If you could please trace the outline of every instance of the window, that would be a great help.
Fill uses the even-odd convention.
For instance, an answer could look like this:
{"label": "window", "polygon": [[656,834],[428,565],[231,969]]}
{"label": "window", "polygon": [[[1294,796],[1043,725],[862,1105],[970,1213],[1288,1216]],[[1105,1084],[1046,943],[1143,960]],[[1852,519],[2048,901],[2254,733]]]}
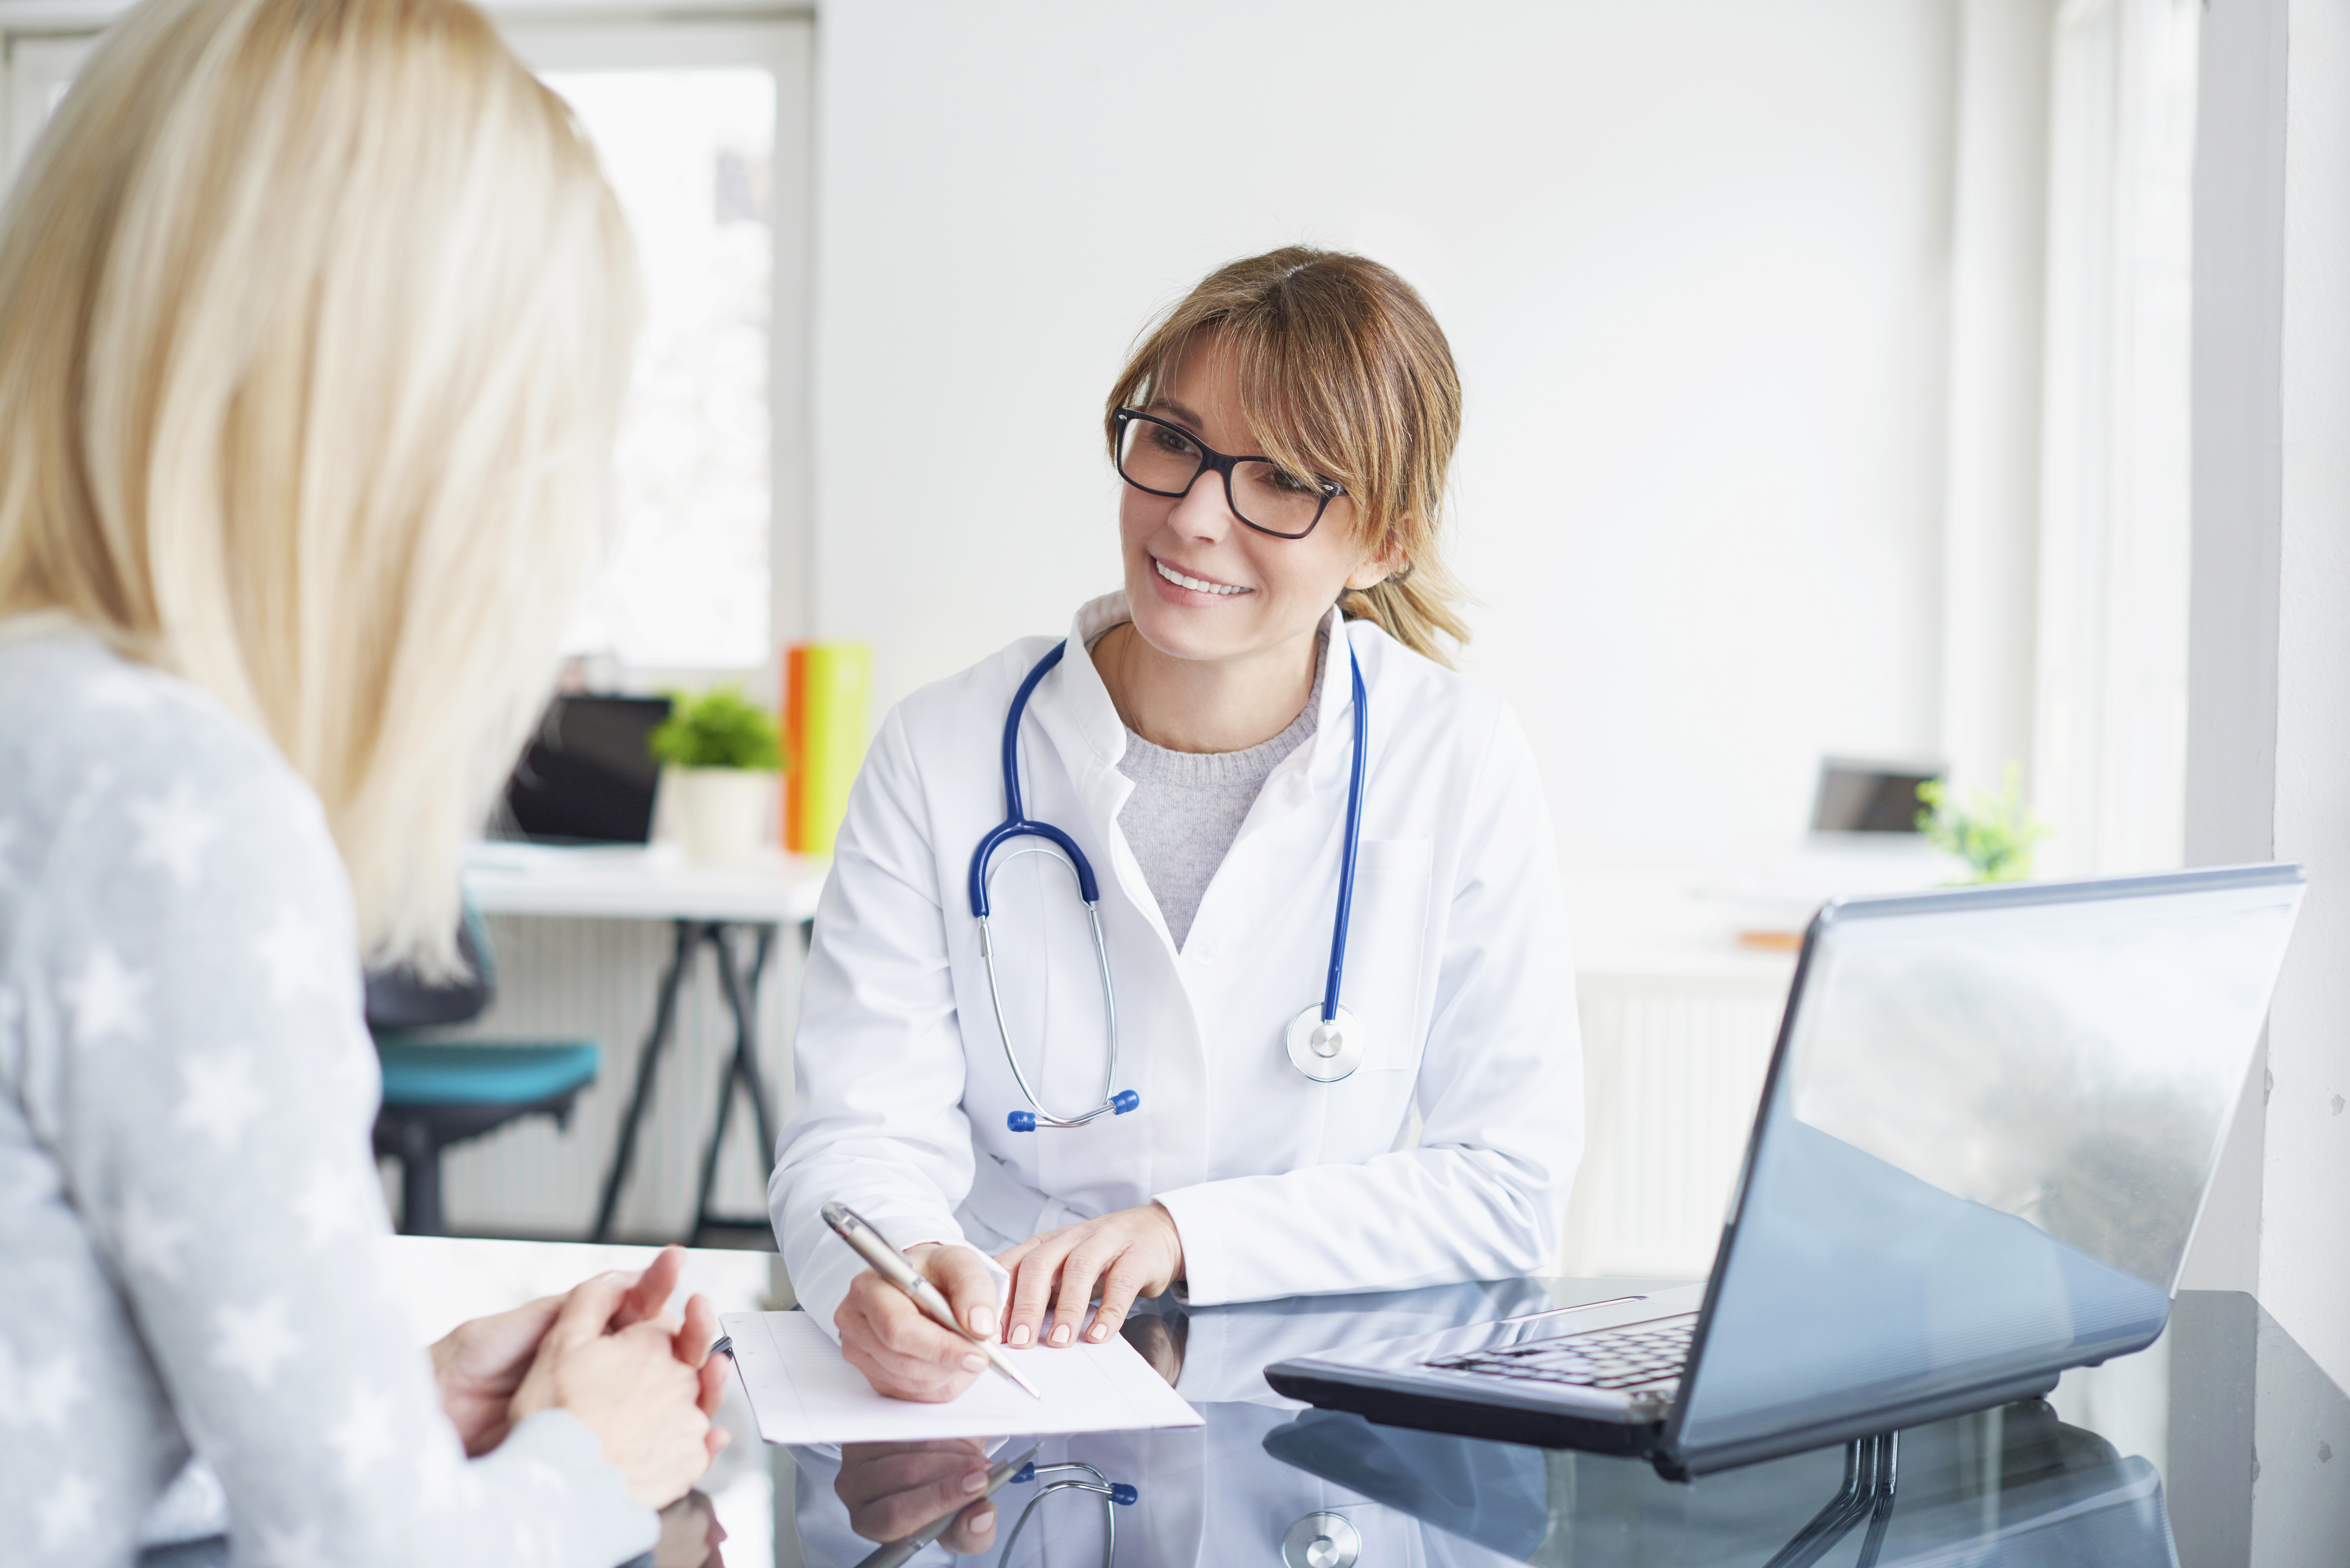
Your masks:
{"label": "window", "polygon": [[[800,418],[806,240],[810,27],[807,22],[512,22],[504,31],[516,53],[571,105],[595,143],[638,241],[648,311],[615,454],[616,553],[567,636],[567,651],[608,658],[642,682],[712,670],[764,671],[759,689],[772,689],[776,647],[806,630],[799,597],[804,497]],[[97,40],[81,36],[6,39],[6,171],[14,173]]]}

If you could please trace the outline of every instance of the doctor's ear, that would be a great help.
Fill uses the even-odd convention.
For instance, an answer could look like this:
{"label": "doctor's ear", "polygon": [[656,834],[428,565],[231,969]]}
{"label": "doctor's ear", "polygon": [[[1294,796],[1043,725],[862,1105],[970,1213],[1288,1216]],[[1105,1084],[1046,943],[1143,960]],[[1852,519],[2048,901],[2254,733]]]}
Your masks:
{"label": "doctor's ear", "polygon": [[1347,579],[1346,586],[1348,591],[1365,592],[1385,581],[1399,581],[1409,575],[1410,565],[1399,540],[1392,538],[1383,550],[1361,563]]}

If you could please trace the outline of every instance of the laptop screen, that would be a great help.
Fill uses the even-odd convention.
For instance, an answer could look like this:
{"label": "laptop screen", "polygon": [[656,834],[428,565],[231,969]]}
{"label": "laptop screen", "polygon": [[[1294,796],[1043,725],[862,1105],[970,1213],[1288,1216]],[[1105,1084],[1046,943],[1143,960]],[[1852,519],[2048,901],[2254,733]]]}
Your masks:
{"label": "laptop screen", "polygon": [[2260,1032],[2303,891],[2296,868],[2260,868],[1846,901],[1825,909],[1811,933],[1713,1281],[1711,1305],[1675,1417],[1682,1449],[1734,1444],[2126,1352],[2157,1335]]}
{"label": "laptop screen", "polygon": [[670,699],[566,695],[554,698],[509,782],[504,802],[512,827],[527,838],[546,842],[642,844],[650,837],[659,770],[647,744],[651,732],[670,714]]}

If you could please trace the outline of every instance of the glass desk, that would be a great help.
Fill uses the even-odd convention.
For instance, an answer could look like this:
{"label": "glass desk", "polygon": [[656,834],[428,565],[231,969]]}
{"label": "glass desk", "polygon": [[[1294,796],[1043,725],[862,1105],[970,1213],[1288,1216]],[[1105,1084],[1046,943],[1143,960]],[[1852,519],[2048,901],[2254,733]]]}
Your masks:
{"label": "glass desk", "polygon": [[[1128,1507],[1076,1488],[1041,1499],[1035,1480],[999,1491],[995,1544],[971,1562],[1061,1565],[1103,1563],[1114,1515],[1117,1568],[1382,1567],[1390,1564],[1781,1564],[1866,1563],[1875,1515],[1877,1564],[2350,1564],[2350,1398],[2245,1294],[2186,1293],[2162,1341],[2140,1355],[2068,1375],[2053,1396],[1900,1432],[1889,1508],[1879,1508],[1869,1464],[1855,1475],[1841,1447],[1678,1483],[1661,1480],[1646,1463],[1386,1428],[1280,1400],[1263,1385],[1262,1366],[1318,1346],[1407,1334],[1625,1293],[1627,1282],[1552,1280],[1196,1311],[1152,1303],[1126,1333],[1207,1418],[1204,1429],[1047,1438],[1036,1462],[1083,1465],[1139,1494]],[[863,1454],[794,1449],[778,1480],[777,1563],[850,1568],[873,1548],[854,1534],[836,1488],[843,1464],[870,1463]],[[1826,1513],[1850,1526],[1804,1533]],[[951,1561],[934,1547],[916,1563]],[[1091,1479],[1070,1469],[1043,1479]]]}
{"label": "glass desk", "polygon": [[[1351,1568],[1395,1564],[1706,1565],[1855,1568],[1866,1552],[1876,1498],[1836,1448],[1675,1484],[1641,1463],[1385,1428],[1280,1400],[1263,1383],[1263,1366],[1307,1351],[1606,1298],[1665,1282],[1541,1280],[1187,1311],[1170,1302],[1143,1303],[1127,1335],[1204,1416],[1204,1429],[1046,1438],[1038,1462],[1085,1464],[1139,1495],[1130,1506],[1073,1489],[1042,1500],[1012,1546],[1012,1563],[1094,1568],[1105,1561],[1109,1513],[1117,1518],[1115,1568]],[[2248,1295],[2186,1292],[2163,1338],[2142,1354],[2067,1375],[2052,1397],[1903,1431],[1876,1561],[1880,1565],[2181,1564],[2183,1568],[2325,1568],[2350,1563],[2350,1400]],[[841,1454],[760,1446],[736,1386],[721,1417],[736,1438],[701,1489],[669,1514],[660,1568],[851,1568],[875,1546],[855,1535],[837,1490]],[[638,1267],[650,1250],[395,1237],[390,1274],[407,1292],[420,1344],[463,1317],[507,1306],[608,1267]],[[695,1251],[686,1279],[730,1311],[766,1304],[772,1254]],[[1850,1482],[1849,1525],[1812,1558],[1782,1555]],[[1030,1481],[1000,1491],[997,1544],[972,1562],[992,1563],[1039,1486]],[[151,1568],[225,1563],[217,1537],[151,1550]],[[951,1561],[933,1547],[917,1563]]]}

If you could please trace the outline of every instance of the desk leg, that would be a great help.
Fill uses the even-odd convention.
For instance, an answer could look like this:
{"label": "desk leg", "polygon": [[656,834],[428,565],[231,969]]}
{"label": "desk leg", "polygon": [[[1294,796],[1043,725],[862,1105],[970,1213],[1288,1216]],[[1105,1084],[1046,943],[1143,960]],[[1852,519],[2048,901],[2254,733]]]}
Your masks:
{"label": "desk leg", "polygon": [[647,1111],[660,1056],[672,1033],[676,995],[697,945],[707,928],[698,921],[675,920],[672,959],[659,985],[655,1019],[641,1053],[633,1096],[623,1117],[613,1160],[607,1179],[591,1239],[598,1243],[608,1241],[619,1197],[627,1180],[643,1116]]}
{"label": "desk leg", "polygon": [[709,1209],[718,1163],[737,1084],[747,1092],[761,1147],[761,1165],[771,1171],[777,1131],[757,1055],[756,989],[771,955],[775,929],[771,924],[760,927],[754,954],[747,978],[739,965],[729,938],[733,928],[720,923],[708,928],[722,981],[737,1028],[733,1056],[722,1084],[720,1100],[710,1142],[705,1151],[693,1221],[693,1239],[712,1224],[752,1230],[765,1220],[738,1220],[713,1215]]}

